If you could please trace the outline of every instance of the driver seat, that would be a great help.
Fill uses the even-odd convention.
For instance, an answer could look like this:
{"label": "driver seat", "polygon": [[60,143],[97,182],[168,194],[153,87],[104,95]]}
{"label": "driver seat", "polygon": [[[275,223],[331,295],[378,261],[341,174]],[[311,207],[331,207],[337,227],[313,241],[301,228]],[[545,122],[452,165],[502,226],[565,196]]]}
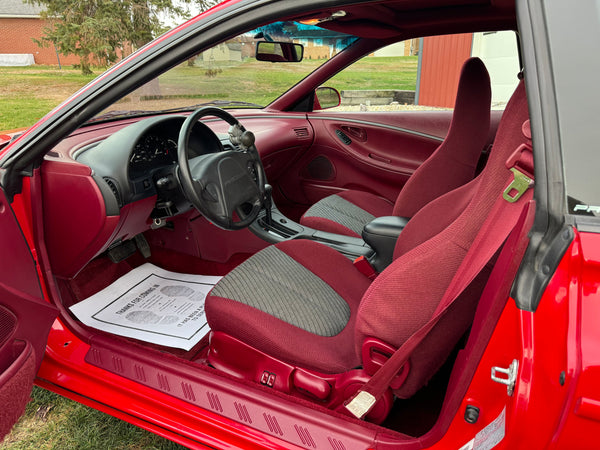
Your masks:
{"label": "driver seat", "polygon": [[[348,258],[326,246],[309,240],[290,240],[268,247],[248,259],[219,281],[206,299],[206,314],[212,331],[208,359],[210,364],[224,372],[292,394],[314,399],[326,407],[338,410],[354,389],[369,379],[381,364],[380,355],[391,355],[432,317],[445,292],[496,200],[505,188],[508,171],[506,163],[510,156],[525,140],[520,128],[529,117],[524,85],[521,80],[502,117],[488,164],[476,179],[426,205],[409,222],[396,243],[393,262],[373,281],[358,270]],[[415,350],[391,386],[395,395],[401,398],[411,397],[438,370],[472,322],[475,309],[488,274],[484,270],[452,305],[450,309]],[[372,410],[368,419],[377,423],[385,419],[393,398],[389,389],[389,396],[381,400],[385,405]]]}
{"label": "driver seat", "polygon": [[377,217],[386,216],[397,216],[410,218],[425,205],[436,198],[472,180],[483,149],[488,141],[490,122],[491,88],[489,75],[483,62],[479,58],[471,57],[464,62],[460,75],[453,116],[446,138],[429,158],[418,167],[402,188],[396,199],[395,203],[369,192],[348,190],[323,198],[309,208],[299,220],[302,225],[323,231],[356,237],[360,236],[365,225]]}

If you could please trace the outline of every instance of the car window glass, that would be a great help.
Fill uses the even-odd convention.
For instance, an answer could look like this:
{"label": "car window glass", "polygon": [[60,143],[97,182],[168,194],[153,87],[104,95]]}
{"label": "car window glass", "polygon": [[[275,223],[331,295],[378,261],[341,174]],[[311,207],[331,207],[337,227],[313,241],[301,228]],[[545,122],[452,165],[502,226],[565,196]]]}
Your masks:
{"label": "car window glass", "polygon": [[[574,217],[579,230],[590,232],[598,232],[598,220],[600,216],[600,177],[598,173],[599,160],[598,143],[600,139],[600,128],[597,124],[600,101],[600,89],[598,89],[598,73],[600,73],[600,59],[597,55],[600,47],[600,9],[598,3],[590,3],[590,10],[583,8],[574,8],[569,4],[562,4],[558,2],[546,10],[547,18],[545,24],[548,30],[548,42],[553,71],[547,82],[552,83],[556,97],[557,119],[559,142],[551,141],[553,145],[561,145],[568,213]],[[552,179],[553,184],[558,185],[556,179]],[[593,9],[596,14],[588,14]]]}
{"label": "car window glass", "polygon": [[324,85],[339,90],[341,97],[341,105],[335,109],[343,111],[377,111],[453,109],[460,71],[465,60],[473,55],[483,59],[489,72],[492,86],[492,109],[503,109],[515,88],[518,80],[519,64],[517,41],[515,33],[511,31],[476,33],[425,37],[418,39],[412,39],[393,44],[371,53],[328,80]]}
{"label": "car window glass", "polygon": [[[209,102],[221,107],[263,107],[271,102],[322,64],[356,40],[356,37],[347,34],[325,30],[313,25],[307,25],[296,22],[275,22],[235,37],[213,47],[199,54],[159,76],[111,106],[107,111],[156,111],[175,108],[191,108]],[[292,62],[257,61],[255,55],[257,43],[262,41],[273,42],[291,42],[304,45],[304,54],[301,62]]]}

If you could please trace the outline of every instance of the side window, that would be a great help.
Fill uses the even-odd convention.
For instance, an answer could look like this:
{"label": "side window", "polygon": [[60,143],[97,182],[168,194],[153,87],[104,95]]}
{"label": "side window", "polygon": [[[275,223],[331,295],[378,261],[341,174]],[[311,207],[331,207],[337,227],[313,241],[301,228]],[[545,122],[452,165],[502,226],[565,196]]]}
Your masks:
{"label": "side window", "polygon": [[335,88],[340,92],[341,100],[340,106],[334,109],[344,111],[379,111],[403,109],[407,106],[415,104],[415,96],[418,73],[419,51],[420,39],[414,39],[392,44],[364,57],[330,79],[324,86]]}
{"label": "side window", "polygon": [[517,38],[515,32],[511,31],[501,31],[497,32],[474,33],[472,47],[471,56],[476,56],[483,60],[490,75],[492,90],[492,109],[504,109],[518,83],[517,75],[521,69]]}
{"label": "side window", "polygon": [[381,111],[453,109],[460,72],[464,61],[471,56],[476,56],[482,59],[488,69],[492,85],[492,109],[503,109],[517,84],[517,75],[520,70],[516,35],[511,31],[435,36],[409,40],[393,44],[366,56],[330,79],[325,86],[337,89],[341,96],[341,103],[337,110],[346,111]]}

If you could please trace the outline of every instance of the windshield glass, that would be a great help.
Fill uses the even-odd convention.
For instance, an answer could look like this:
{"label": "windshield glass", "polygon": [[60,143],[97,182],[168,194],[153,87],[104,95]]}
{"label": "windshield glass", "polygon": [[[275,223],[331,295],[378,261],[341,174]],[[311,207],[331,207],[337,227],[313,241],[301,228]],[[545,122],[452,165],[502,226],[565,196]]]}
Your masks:
{"label": "windshield glass", "polygon": [[[164,73],[109,107],[100,116],[116,116],[174,109],[192,109],[206,103],[226,108],[263,107],[267,105],[318,67],[357,39],[353,36],[295,22],[275,22],[243,34],[209,49]],[[256,46],[259,41],[293,42],[304,46],[304,56],[301,62],[274,63],[267,61],[257,61],[255,57]]]}

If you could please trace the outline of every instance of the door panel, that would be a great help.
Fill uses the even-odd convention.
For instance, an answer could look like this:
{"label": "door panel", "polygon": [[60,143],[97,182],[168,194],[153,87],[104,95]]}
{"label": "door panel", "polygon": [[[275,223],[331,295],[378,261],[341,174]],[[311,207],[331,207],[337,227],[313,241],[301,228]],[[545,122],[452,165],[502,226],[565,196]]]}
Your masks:
{"label": "door panel", "polygon": [[10,429],[22,413],[29,398],[35,375],[43,357],[48,333],[57,313],[55,308],[46,302],[43,298],[34,260],[9,204],[2,190],[0,191],[0,378],[0,440]]}
{"label": "door panel", "polygon": [[376,113],[351,113],[322,111],[311,113],[308,117],[314,131],[313,145],[288,171],[290,176],[282,177],[281,188],[285,195],[294,202],[309,205],[328,195],[347,189],[355,189],[370,192],[394,201],[400,190],[416,168],[432,154],[445,137],[452,117],[452,111],[412,111]]}

